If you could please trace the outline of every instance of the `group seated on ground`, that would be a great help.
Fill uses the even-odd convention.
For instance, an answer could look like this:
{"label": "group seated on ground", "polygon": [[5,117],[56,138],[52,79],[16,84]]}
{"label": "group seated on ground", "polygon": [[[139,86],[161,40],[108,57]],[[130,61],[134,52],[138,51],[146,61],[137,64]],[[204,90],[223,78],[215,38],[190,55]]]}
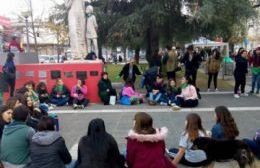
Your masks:
{"label": "group seated on ground", "polygon": [[[241,168],[247,165],[253,165],[254,157],[260,159],[260,136],[259,129],[253,139],[247,139],[241,140],[237,139],[239,132],[236,123],[229,110],[223,106],[216,107],[215,112],[215,117],[216,123],[212,128],[211,133],[204,128],[200,116],[195,113],[191,113],[186,116],[184,131],[180,135],[179,147],[170,147],[168,151],[165,143],[168,133],[167,127],[158,128],[154,128],[152,118],[148,113],[140,112],[135,114],[133,127],[129,132],[126,139],[126,152],[120,153],[117,143],[113,136],[106,131],[104,120],[98,118],[92,120],[89,124],[87,134],[80,139],[78,149],[78,156],[77,160],[73,160],[68,150],[64,139],[57,130],[55,120],[52,116],[44,115],[39,119],[36,128],[30,127],[28,123],[31,115],[31,110],[18,99],[9,99],[7,105],[0,106],[0,150],[1,166],[7,168],[22,168],[26,167],[33,168],[76,168],[97,167],[122,168],[126,167],[131,168],[157,167],[164,168],[175,168],[179,163],[190,167],[205,166],[211,167],[214,166],[214,162],[236,160]],[[8,105],[14,104],[12,107]]]}
{"label": "group seated on ground", "polygon": [[[133,79],[127,79],[118,96],[116,89],[114,89],[106,71],[101,74],[101,78],[98,83],[98,88],[97,92],[100,99],[104,105],[116,104],[117,102],[123,105],[135,105],[140,104],[145,102],[145,97],[147,98],[148,104],[153,105],[171,106],[173,109],[177,110],[181,107],[194,107],[198,106],[199,101],[198,94],[196,87],[191,84],[192,82],[189,77],[183,77],[179,86],[178,86],[176,81],[173,79],[169,79],[167,84],[164,80],[161,74],[156,74],[154,81],[145,82],[144,85],[146,86],[147,92],[146,96],[137,91],[135,88]],[[32,102],[32,106],[36,108],[40,108],[42,106],[48,106],[49,109],[52,109],[57,106],[59,107],[71,105],[75,109],[82,109],[86,108],[89,104],[89,100],[87,96],[88,90],[86,83],[85,85],[86,80],[78,79],[76,84],[70,89],[65,84],[61,78],[57,78],[55,85],[51,88],[47,88],[47,86],[44,82],[40,82],[37,86],[33,81],[26,82],[22,88],[16,90],[16,96],[25,97],[24,101],[29,101],[29,98]],[[142,77],[147,78],[145,75]],[[157,72],[158,70],[156,66]]]}

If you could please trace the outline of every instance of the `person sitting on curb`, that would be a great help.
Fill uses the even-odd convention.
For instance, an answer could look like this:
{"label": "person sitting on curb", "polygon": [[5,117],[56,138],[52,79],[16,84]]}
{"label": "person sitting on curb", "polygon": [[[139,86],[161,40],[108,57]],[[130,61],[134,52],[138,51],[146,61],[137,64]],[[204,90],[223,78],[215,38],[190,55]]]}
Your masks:
{"label": "person sitting on curb", "polygon": [[182,107],[194,107],[198,106],[198,97],[196,89],[191,83],[192,83],[190,78],[188,77],[183,77],[181,83],[181,94],[180,94],[176,96],[177,98],[176,105]]}
{"label": "person sitting on curb", "polygon": [[131,105],[143,103],[143,95],[139,93],[134,90],[132,80],[128,80],[123,88],[122,92],[122,96],[120,100],[121,104],[127,105]]}
{"label": "person sitting on curb", "polygon": [[75,109],[79,108],[84,109],[88,104],[89,103],[87,99],[86,98],[87,90],[87,86],[85,85],[85,81],[80,79],[78,79],[77,84],[78,85],[73,86],[71,90],[71,96],[73,99],[73,108]]}
{"label": "person sitting on curb", "polygon": [[180,108],[176,105],[177,101],[176,96],[180,93],[180,89],[176,86],[176,82],[172,79],[170,79],[169,81],[168,79],[168,83],[167,87],[166,92],[163,96],[162,101],[163,103],[164,101],[165,105],[171,106],[175,108]]}
{"label": "person sitting on curb", "polygon": [[[154,84],[153,83],[152,90],[149,94],[149,105],[155,105],[160,103],[164,103],[161,100],[162,95],[166,92],[166,85],[164,83],[162,75],[158,74],[156,78],[156,82]],[[167,106],[167,103],[166,104]]]}
{"label": "person sitting on curb", "polygon": [[61,80],[60,78],[56,80],[56,84],[53,88],[51,94],[50,102],[55,105],[58,106],[64,106],[64,105],[68,104],[69,98],[69,90],[67,88],[64,84],[62,80],[62,78]]}
{"label": "person sitting on curb", "polygon": [[102,78],[101,79],[98,83],[98,93],[101,100],[104,104],[105,105],[109,105],[110,100],[110,96],[117,96],[116,90],[113,88],[110,80],[108,77],[108,73],[107,72],[103,72],[101,75]]}

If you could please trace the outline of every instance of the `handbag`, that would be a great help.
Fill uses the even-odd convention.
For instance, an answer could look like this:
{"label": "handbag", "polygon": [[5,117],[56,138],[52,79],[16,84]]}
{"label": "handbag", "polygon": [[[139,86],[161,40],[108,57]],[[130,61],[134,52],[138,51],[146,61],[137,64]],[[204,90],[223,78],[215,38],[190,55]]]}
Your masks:
{"label": "handbag", "polygon": [[109,104],[111,105],[115,105],[116,103],[116,96],[110,96]]}

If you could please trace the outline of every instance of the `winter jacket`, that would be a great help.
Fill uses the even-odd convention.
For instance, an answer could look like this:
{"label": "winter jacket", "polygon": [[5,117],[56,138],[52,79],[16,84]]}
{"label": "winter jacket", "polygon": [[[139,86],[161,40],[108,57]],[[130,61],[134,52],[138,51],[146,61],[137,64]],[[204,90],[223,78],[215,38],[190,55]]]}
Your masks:
{"label": "winter jacket", "polygon": [[160,93],[164,94],[166,91],[166,84],[165,86],[164,82],[159,83],[155,82],[154,83],[152,87],[152,90],[159,90]]}
{"label": "winter jacket", "polygon": [[255,52],[252,57],[249,57],[249,65],[252,65],[252,72],[255,76],[256,75],[260,74],[260,54],[258,57]]}
{"label": "winter jacket", "polygon": [[168,59],[166,65],[167,72],[170,72],[175,71],[178,65],[178,60],[176,51],[172,50],[168,53]]}
{"label": "winter jacket", "polygon": [[208,59],[206,63],[208,73],[216,73],[220,71],[220,69],[222,61],[222,57],[221,57],[218,59],[211,57],[209,58]]}
{"label": "winter jacket", "polygon": [[27,126],[24,122],[13,121],[13,122],[6,126],[4,129],[2,137],[1,146],[1,160],[15,165],[25,165],[29,163],[30,161],[29,155],[30,155],[29,149],[30,147],[31,139],[35,132],[32,128]]}
{"label": "winter jacket", "polygon": [[2,68],[3,74],[4,79],[8,81],[9,80],[15,80],[16,74],[16,67],[14,63],[14,61],[10,61],[6,62]]}
{"label": "winter jacket", "polygon": [[12,51],[18,51],[18,49],[21,53],[23,50],[20,45],[16,40],[12,40],[11,42],[10,40],[9,46],[9,50]]}
{"label": "winter jacket", "polygon": [[31,156],[31,163],[30,168],[65,168],[65,164],[66,164],[70,163],[72,159],[70,154],[65,144],[64,140],[58,132],[54,131],[44,131],[40,132],[37,132],[32,138],[32,142],[30,150]]}
{"label": "winter jacket", "polygon": [[184,55],[183,60],[182,58],[181,62],[184,63],[186,71],[197,71],[198,67],[199,69],[200,64],[202,61],[201,57],[197,54],[194,52],[193,51],[192,58],[190,61],[190,56],[189,52],[186,52]]}
{"label": "winter jacket", "polygon": [[71,90],[71,97],[75,98],[79,100],[81,100],[85,99],[87,93],[87,89],[86,85],[81,86],[80,90],[77,86],[76,84]]}
{"label": "winter jacket", "polygon": [[177,96],[179,97],[183,97],[185,101],[186,100],[194,100],[198,99],[198,97],[196,89],[193,85],[188,85],[187,87],[182,89],[181,92],[181,94]]}
{"label": "winter jacket", "polygon": [[133,89],[133,88],[129,86],[125,86],[123,89],[122,94],[122,96],[126,96],[130,98],[135,97],[142,98],[142,95],[134,90]]}
{"label": "winter jacket", "polygon": [[104,138],[108,141],[104,143],[106,143],[109,145],[107,151],[105,151],[101,154],[96,155],[94,151],[95,149],[92,148],[88,137],[86,136],[82,137],[79,143],[78,150],[78,164],[77,168],[123,168],[124,162],[124,161],[121,155],[120,155],[118,147],[116,142],[114,138],[109,134],[108,133],[106,138]]}
{"label": "winter jacket", "polygon": [[68,97],[69,97],[69,93],[70,95],[69,91],[65,85],[63,85],[62,90],[63,91],[58,91],[57,86],[54,86],[51,93],[51,98],[59,98],[63,96]]}
{"label": "winter jacket", "polygon": [[165,140],[167,136],[168,130],[168,129],[164,127],[160,129],[156,129],[156,133],[154,134],[150,134],[146,135],[137,133],[132,130],[129,131],[127,139],[127,153],[126,157],[128,166],[130,168],[175,168],[175,167],[165,155]]}
{"label": "winter jacket", "polygon": [[235,60],[236,64],[235,71],[234,69],[234,74],[235,76],[246,75],[244,74],[248,73],[248,63],[247,59],[242,57],[243,56],[237,55]]}
{"label": "winter jacket", "polygon": [[107,92],[107,89],[111,90],[113,89],[112,86],[111,81],[108,79],[106,80],[102,78],[99,82],[98,85],[98,92],[99,96],[103,102],[104,101],[107,100],[108,96],[109,96],[109,92]]}
{"label": "winter jacket", "polygon": [[47,90],[46,89],[44,90],[39,89],[38,91],[37,89],[37,95],[38,93],[40,103],[48,103],[49,99],[49,94]]}
{"label": "winter jacket", "polygon": [[[121,71],[119,75],[120,77],[123,76],[123,80],[126,81],[127,81],[127,80],[129,77],[129,71],[130,65],[129,63],[125,65]],[[139,69],[136,65],[133,65],[132,78],[133,81],[135,81],[136,77],[136,75],[141,75],[141,73]]]}

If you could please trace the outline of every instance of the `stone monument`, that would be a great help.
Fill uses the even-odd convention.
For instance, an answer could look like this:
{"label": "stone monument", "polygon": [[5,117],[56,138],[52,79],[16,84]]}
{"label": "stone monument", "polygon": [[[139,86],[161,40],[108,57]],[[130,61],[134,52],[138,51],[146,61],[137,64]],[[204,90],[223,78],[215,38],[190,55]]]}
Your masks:
{"label": "stone monument", "polygon": [[72,56],[74,60],[78,60],[83,58],[87,55],[87,51],[85,35],[85,27],[86,23],[85,12],[85,5],[83,0],[65,0],[65,4],[67,8],[68,12],[69,29],[70,43]]}
{"label": "stone monument", "polygon": [[95,15],[92,13],[94,13],[93,6],[89,5],[86,8],[87,19],[86,28],[86,33],[87,45],[87,49],[88,53],[93,52],[98,56],[98,49],[97,38],[98,38],[97,34],[97,30],[98,26],[97,24]]}

